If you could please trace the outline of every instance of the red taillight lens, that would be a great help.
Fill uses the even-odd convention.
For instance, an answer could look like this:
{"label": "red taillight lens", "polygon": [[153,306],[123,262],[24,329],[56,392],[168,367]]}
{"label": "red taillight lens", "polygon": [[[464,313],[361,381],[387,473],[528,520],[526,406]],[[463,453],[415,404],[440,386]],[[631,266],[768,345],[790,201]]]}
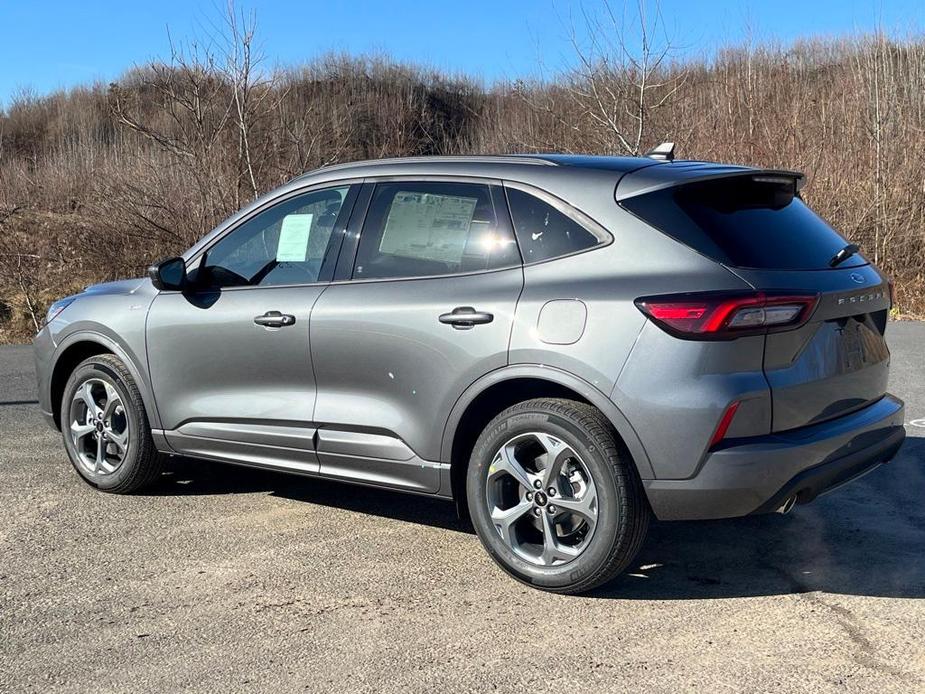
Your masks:
{"label": "red taillight lens", "polygon": [[636,299],[636,305],[643,313],[670,333],[688,339],[729,339],[746,334],[764,333],[770,330],[796,327],[806,322],[814,309],[818,298],[816,294],[751,292],[747,293],[709,293],[648,297]]}

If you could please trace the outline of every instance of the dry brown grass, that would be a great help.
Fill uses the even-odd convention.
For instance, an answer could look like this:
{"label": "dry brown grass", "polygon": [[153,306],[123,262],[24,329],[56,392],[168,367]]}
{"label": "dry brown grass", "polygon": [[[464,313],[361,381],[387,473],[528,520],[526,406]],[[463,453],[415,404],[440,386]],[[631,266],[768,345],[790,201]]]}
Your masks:
{"label": "dry brown grass", "polygon": [[[138,273],[151,260],[180,251],[252,197],[301,172],[330,162],[387,156],[477,152],[544,151],[624,153],[637,142],[644,149],[668,138],[677,142],[681,156],[798,169],[808,173],[807,200],[896,280],[899,315],[925,316],[925,42],[873,36],[803,43],[787,47],[763,46],[724,51],[710,62],[647,65],[608,62],[604,54],[585,55],[576,69],[550,82],[499,84],[486,89],[474,81],[375,58],[328,57],[302,68],[271,73],[250,71],[244,83],[240,64],[220,67],[199,55],[135,69],[111,86],[96,85],[39,98],[21,97],[0,118],[0,342],[25,341],[48,302],[89,283]],[[647,85],[638,107],[627,107],[643,82]]]}

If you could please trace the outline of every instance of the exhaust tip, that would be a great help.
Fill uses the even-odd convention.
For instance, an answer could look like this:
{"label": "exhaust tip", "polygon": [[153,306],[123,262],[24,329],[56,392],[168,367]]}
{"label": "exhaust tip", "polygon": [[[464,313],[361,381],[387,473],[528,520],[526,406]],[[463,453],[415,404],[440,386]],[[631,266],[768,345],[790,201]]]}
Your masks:
{"label": "exhaust tip", "polygon": [[783,502],[783,504],[775,510],[775,512],[784,515],[788,514],[792,510],[796,503],[797,499],[797,495],[793,495]]}

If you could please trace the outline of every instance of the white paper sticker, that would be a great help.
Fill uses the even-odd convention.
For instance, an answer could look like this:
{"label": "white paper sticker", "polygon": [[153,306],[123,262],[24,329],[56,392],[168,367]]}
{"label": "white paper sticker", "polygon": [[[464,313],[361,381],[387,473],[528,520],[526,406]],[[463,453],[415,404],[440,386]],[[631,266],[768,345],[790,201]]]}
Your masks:
{"label": "white paper sticker", "polygon": [[438,261],[448,263],[459,263],[462,259],[477,203],[477,198],[402,191],[396,193],[390,209],[380,243],[380,253]]}
{"label": "white paper sticker", "polygon": [[310,214],[291,214],[284,217],[279,237],[276,259],[277,262],[302,262],[306,260],[309,237],[314,215]]}

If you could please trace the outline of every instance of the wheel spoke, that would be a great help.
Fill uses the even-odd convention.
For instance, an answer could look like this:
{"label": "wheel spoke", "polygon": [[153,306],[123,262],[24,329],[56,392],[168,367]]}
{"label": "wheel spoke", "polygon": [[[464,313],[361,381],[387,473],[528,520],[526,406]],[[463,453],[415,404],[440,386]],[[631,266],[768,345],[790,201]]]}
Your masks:
{"label": "wheel spoke", "polygon": [[557,560],[565,562],[575,558],[581,552],[578,549],[559,543],[554,520],[550,514],[544,513],[542,517],[543,539],[543,548],[540,558],[541,562],[545,565],[552,565]]}
{"label": "wheel spoke", "polygon": [[102,413],[100,408],[93,397],[92,390],[92,381],[87,381],[80,387],[75,395],[75,400],[79,400],[84,403],[89,413],[95,418],[99,417]]}
{"label": "wheel spoke", "polygon": [[82,424],[76,421],[73,421],[70,428],[73,442],[74,441],[75,445],[86,436],[92,433],[95,429],[94,425],[90,424]]}
{"label": "wheel spoke", "polygon": [[117,406],[121,404],[121,400],[115,388],[110,383],[103,381],[106,393],[106,404],[102,414],[103,419],[108,422],[114,413]]}
{"label": "wheel spoke", "polygon": [[534,436],[545,452],[543,456],[543,467],[541,474],[543,488],[547,489],[551,486],[559,488],[556,482],[564,463],[570,458],[575,457],[575,453],[569,446],[559,439],[544,433],[538,433]]}
{"label": "wheel spoke", "polygon": [[491,518],[496,528],[505,542],[510,546],[514,546],[517,542],[512,530],[515,523],[527,513],[531,509],[532,504],[525,500],[508,509],[501,509],[496,507],[491,510]]}
{"label": "wheel spoke", "polygon": [[516,459],[513,454],[513,445],[507,444],[500,449],[496,455],[494,460],[489,468],[489,479],[501,474],[508,474],[513,478],[523,487],[527,489],[533,489],[533,484],[530,475]]}
{"label": "wheel spoke", "polygon": [[119,450],[119,457],[124,457],[126,451],[128,436],[127,431],[120,433],[109,430],[106,433],[106,439],[115,445]]}
{"label": "wheel spoke", "polygon": [[95,461],[94,472],[99,473],[102,469],[104,471],[106,447],[104,437],[100,436],[97,440],[97,449]]}
{"label": "wheel spoke", "polygon": [[574,451],[567,446],[563,446],[560,450],[556,451],[554,456],[552,451],[548,456],[548,461],[546,466],[543,471],[543,487],[547,489],[550,487],[559,488],[558,479],[561,474],[564,463],[575,456]]}
{"label": "wheel spoke", "polygon": [[597,515],[596,492],[592,484],[584,492],[581,497],[557,497],[554,502],[556,507],[562,512],[572,513],[582,517],[592,526],[596,521]]}

